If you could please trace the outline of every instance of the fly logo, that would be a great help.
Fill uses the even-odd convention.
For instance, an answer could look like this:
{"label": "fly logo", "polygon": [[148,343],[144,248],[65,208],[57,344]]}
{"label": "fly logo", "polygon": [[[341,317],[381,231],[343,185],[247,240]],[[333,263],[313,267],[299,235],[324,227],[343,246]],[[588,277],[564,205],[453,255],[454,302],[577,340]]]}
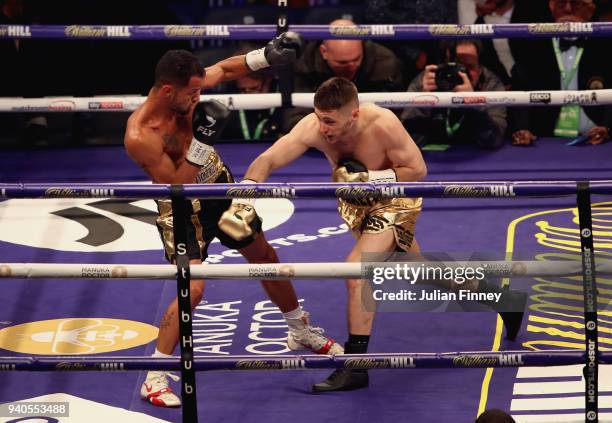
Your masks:
{"label": "fly logo", "polygon": [[197,129],[197,132],[207,137],[211,137],[217,131],[208,128],[208,126],[214,125],[215,122],[212,123],[206,127],[200,125]]}

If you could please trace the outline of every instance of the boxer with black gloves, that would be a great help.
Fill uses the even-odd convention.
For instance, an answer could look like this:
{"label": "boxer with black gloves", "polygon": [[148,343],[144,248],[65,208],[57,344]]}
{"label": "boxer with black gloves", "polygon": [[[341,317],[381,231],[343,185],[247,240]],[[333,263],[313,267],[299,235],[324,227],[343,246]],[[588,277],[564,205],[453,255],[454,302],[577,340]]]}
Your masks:
{"label": "boxer with black gloves", "polygon": [[[182,50],[169,51],[158,62],[155,72],[155,84],[144,103],[129,117],[124,141],[127,153],[156,183],[173,184],[212,183],[234,183],[230,172],[215,149],[214,144],[227,122],[229,110],[219,101],[199,102],[201,89],[244,76],[253,70],[263,67],[291,63],[299,54],[301,42],[297,34],[285,33],[276,38],[264,48],[248,54],[229,58],[204,69],[192,53]],[[219,228],[218,221],[231,204],[230,199],[214,200],[196,200],[186,201],[188,213],[182,217],[188,233],[187,251],[191,264],[201,264],[207,257],[208,245],[217,237],[227,248],[236,249],[251,263],[278,263],[278,257],[261,232],[261,220],[254,212],[249,216],[250,233],[238,241]],[[289,327],[287,342],[289,349],[304,349],[323,354],[342,353],[342,347],[325,335],[321,329],[310,326],[307,312],[301,309],[291,282],[264,280],[262,284],[271,301],[279,307]],[[149,371],[141,389],[141,397],[155,405],[163,407],[180,407],[180,400],[169,386],[168,378],[178,378],[167,372]],[[179,340],[178,309],[176,298],[168,307],[161,322],[154,356],[163,357],[171,356]],[[168,261],[173,262],[175,257],[172,232],[173,220],[170,200],[159,200],[158,205],[159,214],[157,224]],[[191,307],[195,307],[203,297],[204,280],[191,280]]]}

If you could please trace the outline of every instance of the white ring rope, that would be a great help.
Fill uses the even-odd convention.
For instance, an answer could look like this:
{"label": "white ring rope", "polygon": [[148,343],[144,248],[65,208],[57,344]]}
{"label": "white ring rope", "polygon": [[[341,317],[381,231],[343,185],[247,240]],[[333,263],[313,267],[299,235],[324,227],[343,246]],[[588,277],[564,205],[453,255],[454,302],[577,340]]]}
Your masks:
{"label": "white ring rope", "polygon": [[[460,261],[444,263],[440,262],[375,262],[353,263],[338,262],[258,264],[216,264],[190,265],[191,279],[348,279],[368,279],[374,267],[395,269],[418,268],[483,268],[483,274],[491,276],[545,276],[578,275],[582,274],[582,263],[578,261]],[[0,263],[0,278],[82,278],[91,279],[95,278],[108,279],[176,279],[176,265],[95,264],[43,263]],[[596,269],[598,274],[612,274],[612,261],[599,259]]]}
{"label": "white ring rope", "polygon": [[[438,107],[534,106],[557,106],[569,104],[588,106],[612,104],[612,88],[603,90],[547,91],[492,91],[455,93],[451,92],[399,92],[359,93],[360,102],[369,102],[388,108],[421,107],[425,108]],[[48,97],[40,98],[0,97],[0,112],[102,112],[133,111],[145,101],[145,96],[101,96],[99,97]],[[265,109],[282,106],[281,94],[273,93],[269,94],[228,94],[202,95],[200,101],[215,99],[222,102],[231,109],[240,110],[250,110]],[[312,108],[314,93],[293,93],[292,98],[292,106]]]}

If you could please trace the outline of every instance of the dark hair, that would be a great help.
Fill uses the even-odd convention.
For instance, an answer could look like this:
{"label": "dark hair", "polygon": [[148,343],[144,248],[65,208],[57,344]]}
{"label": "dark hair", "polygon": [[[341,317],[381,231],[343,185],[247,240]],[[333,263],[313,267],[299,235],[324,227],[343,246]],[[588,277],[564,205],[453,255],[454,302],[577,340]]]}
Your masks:
{"label": "dark hair", "polygon": [[489,409],[482,413],[477,419],[474,423],[515,423],[515,421],[510,415],[503,411],[498,409]]}
{"label": "dark hair", "polygon": [[480,57],[484,47],[482,41],[478,39],[465,39],[457,41],[457,45],[466,44],[470,44],[474,46],[477,52],[477,56]]}
{"label": "dark hair", "polygon": [[440,42],[440,51],[442,55],[442,59],[444,62],[448,54],[451,63],[456,61],[456,47],[459,45],[473,45],[476,50],[477,55],[479,59],[483,50],[483,44],[481,40],[477,39],[463,39],[461,40],[444,40]]}
{"label": "dark hair", "polygon": [[159,87],[164,84],[170,84],[182,86],[187,86],[191,77],[196,76],[204,77],[205,73],[203,67],[200,63],[197,57],[187,50],[170,50],[163,55],[158,62],[155,69],[155,86]]}
{"label": "dark hair", "polygon": [[339,77],[332,77],[320,85],[317,90],[314,97],[314,107],[321,110],[336,110],[352,102],[358,102],[358,93],[355,84],[345,78]]}

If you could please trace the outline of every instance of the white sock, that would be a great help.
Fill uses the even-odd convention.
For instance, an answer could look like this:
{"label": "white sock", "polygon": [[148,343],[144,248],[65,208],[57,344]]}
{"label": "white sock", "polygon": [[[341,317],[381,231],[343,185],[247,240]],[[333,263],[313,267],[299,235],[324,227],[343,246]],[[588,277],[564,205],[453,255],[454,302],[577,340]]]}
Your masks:
{"label": "white sock", "polygon": [[156,348],[154,354],[151,356],[154,357],[170,358],[174,357],[170,354],[166,354],[161,352]]}
{"label": "white sock", "polygon": [[291,311],[284,313],[282,313],[284,318],[287,320],[292,319],[299,319],[303,317],[304,315],[304,310],[300,307],[302,306],[298,306],[297,308]]}

